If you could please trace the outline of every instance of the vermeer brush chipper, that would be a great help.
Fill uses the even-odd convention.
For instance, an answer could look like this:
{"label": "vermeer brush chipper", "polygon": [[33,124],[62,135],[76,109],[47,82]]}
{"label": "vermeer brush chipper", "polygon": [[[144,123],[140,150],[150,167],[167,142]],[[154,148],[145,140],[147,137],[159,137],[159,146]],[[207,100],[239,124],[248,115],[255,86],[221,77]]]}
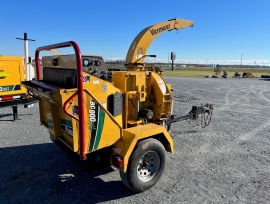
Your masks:
{"label": "vermeer brush chipper", "polygon": [[[37,48],[35,58],[37,67],[37,80],[29,81],[23,83],[32,94],[39,99],[40,117],[41,123],[48,128],[52,140],[75,158],[81,164],[87,168],[93,169],[112,165],[119,169],[122,181],[127,187],[136,192],[144,191],[155,185],[162,175],[166,161],[166,151],[174,153],[173,140],[168,132],[171,123],[188,119],[197,119],[200,114],[212,115],[212,105],[207,105],[198,107],[194,106],[188,115],[178,117],[172,116],[173,99],[171,91],[171,85],[166,83],[160,75],[154,72],[144,70],[144,57],[148,56],[146,52],[153,39],[163,32],[193,26],[193,22],[179,19],[173,19],[146,28],[139,33],[130,46],[126,59],[127,71],[117,71],[109,72],[101,56],[82,55],[78,46],[75,42],[71,41]],[[61,48],[70,46],[74,48],[75,54],[69,55],[48,56],[42,58],[43,68],[43,79],[41,80],[40,66],[38,62],[40,51]]]}

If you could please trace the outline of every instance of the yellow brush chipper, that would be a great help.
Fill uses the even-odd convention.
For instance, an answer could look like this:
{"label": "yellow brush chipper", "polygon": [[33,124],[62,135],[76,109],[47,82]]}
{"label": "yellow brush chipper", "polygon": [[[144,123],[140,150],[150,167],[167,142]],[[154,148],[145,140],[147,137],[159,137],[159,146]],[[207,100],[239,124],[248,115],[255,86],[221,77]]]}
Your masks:
{"label": "yellow brush chipper", "polygon": [[[147,50],[154,38],[164,32],[193,26],[193,22],[179,19],[174,19],[145,28],[139,33],[130,46],[126,59],[127,71],[115,71],[109,72],[102,57],[91,55],[82,55],[79,46],[73,41],[50,45],[37,48],[34,60],[38,61],[40,51],[68,47],[73,47],[76,54],[66,55],[46,56],[42,57],[43,69],[43,78],[41,79],[39,63],[37,63],[37,80],[27,81],[23,85],[39,99],[40,121],[49,131],[51,139],[80,163],[84,167],[91,170],[106,167],[112,165],[120,170],[120,176],[124,184],[133,191],[142,192],[152,187],[161,178],[166,162],[166,151],[173,153],[174,149],[173,141],[169,133],[171,123],[189,119],[196,119],[202,114],[210,116],[213,109],[212,105],[193,106],[189,114],[184,116],[172,116],[173,104],[173,98],[170,84],[167,84],[161,76],[153,71],[144,71],[144,58],[151,55],[146,55]],[[205,126],[209,124],[209,120],[205,122]]]}

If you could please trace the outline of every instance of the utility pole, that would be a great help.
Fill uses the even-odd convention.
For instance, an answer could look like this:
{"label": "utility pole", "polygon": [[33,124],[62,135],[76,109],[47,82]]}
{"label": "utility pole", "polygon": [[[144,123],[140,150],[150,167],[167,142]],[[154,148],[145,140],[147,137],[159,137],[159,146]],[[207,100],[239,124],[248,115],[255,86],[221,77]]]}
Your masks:
{"label": "utility pole", "polygon": [[176,57],[176,53],[175,52],[171,52],[172,68],[172,72],[174,69],[174,61]]}
{"label": "utility pole", "polygon": [[242,65],[242,59],[243,53],[241,56],[241,60],[240,65]]}
{"label": "utility pole", "polygon": [[30,79],[30,70],[28,66],[28,41],[36,41],[32,39],[28,39],[27,37],[27,33],[24,33],[24,38],[15,38],[19,40],[24,40],[24,52],[25,56],[24,60],[25,70],[26,81],[29,81]]}
{"label": "utility pole", "polygon": [[[24,60],[25,70],[25,80],[27,81],[31,80],[30,77],[31,79],[30,74],[30,69],[28,65],[29,62],[29,64],[31,63],[31,59],[28,56],[28,41],[36,41],[32,39],[28,39],[27,37],[27,33],[24,33],[24,38],[15,38],[19,40],[24,40],[24,52],[25,56]],[[29,108],[34,105],[32,104],[30,105],[24,105],[25,108]],[[16,107],[17,109],[17,106]]]}

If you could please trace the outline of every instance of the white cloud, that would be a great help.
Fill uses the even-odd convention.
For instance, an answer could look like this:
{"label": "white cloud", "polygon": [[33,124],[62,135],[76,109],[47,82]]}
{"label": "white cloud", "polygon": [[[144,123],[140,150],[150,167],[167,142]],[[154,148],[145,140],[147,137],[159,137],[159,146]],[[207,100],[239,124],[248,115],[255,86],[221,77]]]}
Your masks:
{"label": "white cloud", "polygon": [[125,61],[125,58],[119,58],[121,57],[117,58],[105,58],[104,61],[118,61],[116,60],[121,61]]}
{"label": "white cloud", "polygon": [[[240,65],[240,60],[212,60],[190,59],[180,59],[182,60],[177,60],[173,61],[176,63],[187,64],[211,64],[236,65]],[[242,61],[242,65],[270,65],[270,59],[261,59],[257,60],[252,59],[248,60],[244,60]],[[145,62],[151,63],[160,62],[164,62],[164,63],[168,62],[168,59],[153,58],[147,57],[145,60]],[[118,60],[125,61],[125,58],[120,58],[120,57],[118,58],[108,58],[104,60],[107,61],[114,61]]]}

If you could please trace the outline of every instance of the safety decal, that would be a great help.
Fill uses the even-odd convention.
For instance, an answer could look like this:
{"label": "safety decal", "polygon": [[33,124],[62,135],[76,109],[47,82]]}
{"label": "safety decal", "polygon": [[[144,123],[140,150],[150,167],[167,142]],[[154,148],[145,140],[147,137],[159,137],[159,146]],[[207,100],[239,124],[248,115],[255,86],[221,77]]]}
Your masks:
{"label": "safety decal", "polygon": [[162,93],[165,94],[166,94],[166,87],[165,83],[161,80],[159,80],[158,83]]}
{"label": "safety decal", "polygon": [[83,82],[90,82],[90,76],[83,76]]}
{"label": "safety decal", "polygon": [[66,131],[69,135],[73,137],[73,134],[72,121],[68,120],[65,120],[61,119],[61,126],[62,130]]}
{"label": "safety decal", "polygon": [[47,125],[49,129],[54,129],[53,122],[53,120],[52,119],[48,119]]}

